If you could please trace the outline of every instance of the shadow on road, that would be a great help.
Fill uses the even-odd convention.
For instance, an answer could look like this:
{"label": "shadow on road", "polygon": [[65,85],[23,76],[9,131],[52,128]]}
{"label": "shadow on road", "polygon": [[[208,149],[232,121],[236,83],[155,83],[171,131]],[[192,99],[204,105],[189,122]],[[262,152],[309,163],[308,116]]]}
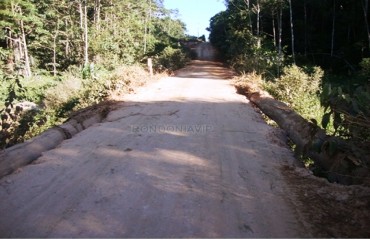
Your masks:
{"label": "shadow on road", "polygon": [[183,69],[176,72],[176,77],[166,78],[125,98],[125,102],[119,102],[120,108],[109,113],[104,122],[94,125],[62,143],[58,148],[44,153],[34,164],[24,167],[22,171],[0,180],[0,236],[9,238],[209,238],[287,238],[310,237],[289,203],[282,175],[279,170],[282,164],[294,159],[291,152],[281,139],[272,134],[272,130],[254,110],[243,96],[238,95],[228,80],[234,73],[217,62],[196,60]]}
{"label": "shadow on road", "polygon": [[[265,141],[270,131],[260,116],[241,102],[215,100],[211,102],[189,101],[124,102],[124,108],[111,113],[105,122],[90,128],[72,139],[66,141],[58,148],[48,152],[32,165],[26,167],[22,173],[10,177],[11,184],[0,189],[0,236],[5,237],[49,238],[80,237],[158,238],[207,237],[216,238],[265,237],[279,237],[292,238],[309,236],[281,226],[282,222],[297,222],[285,213],[282,220],[280,212],[289,211],[281,197],[280,178],[272,160],[285,158],[291,154],[285,147]],[[256,124],[240,124],[240,119],[252,119]]]}
{"label": "shadow on road", "polygon": [[231,79],[236,73],[232,70],[228,68],[225,67],[223,63],[219,62],[212,61],[198,60],[194,60],[184,68],[181,69],[175,72],[175,76],[177,77],[186,78],[199,78],[220,79]]}

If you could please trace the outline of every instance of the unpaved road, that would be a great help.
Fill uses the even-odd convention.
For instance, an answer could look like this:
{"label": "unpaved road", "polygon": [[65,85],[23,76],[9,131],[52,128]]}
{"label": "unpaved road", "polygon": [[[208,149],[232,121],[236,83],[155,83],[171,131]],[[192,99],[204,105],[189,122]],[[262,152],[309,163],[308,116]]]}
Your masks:
{"label": "unpaved road", "polygon": [[142,88],[135,94],[125,96],[121,108],[110,113],[105,122],[93,126],[64,142],[56,149],[46,152],[34,164],[24,167],[17,172],[0,180],[0,236],[8,238],[148,238],[194,238],[289,238],[312,237],[298,210],[284,180],[281,165],[290,163],[295,160],[289,151],[243,96],[237,94],[229,79],[230,73],[217,63],[194,61],[192,65],[177,73],[177,77],[166,78]]}

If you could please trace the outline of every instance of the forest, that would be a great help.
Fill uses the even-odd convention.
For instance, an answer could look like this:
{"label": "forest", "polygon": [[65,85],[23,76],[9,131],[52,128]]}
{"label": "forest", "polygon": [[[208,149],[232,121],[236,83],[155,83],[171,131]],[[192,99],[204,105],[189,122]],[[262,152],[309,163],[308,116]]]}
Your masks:
{"label": "forest", "polygon": [[[275,98],[287,104],[302,116],[319,128],[324,128],[328,134],[346,142],[346,147],[336,140],[312,142],[310,148],[315,148],[317,152],[328,151],[329,158],[335,158],[339,150],[348,149],[352,152],[351,160],[347,161],[343,155],[337,165],[341,165],[345,168],[347,173],[358,166],[368,169],[369,164],[370,132],[370,50],[369,7],[368,0],[353,1],[349,0],[226,0],[227,9],[214,16],[210,21],[210,40],[213,45],[218,48],[224,61],[240,73],[239,82],[257,82]],[[315,167],[310,159],[304,159],[307,166]],[[354,150],[359,147],[361,151]]]}
{"label": "forest", "polygon": [[129,91],[132,84],[142,84],[143,76],[149,77],[146,70],[146,62],[149,57],[154,59],[154,68],[158,71],[172,70],[183,66],[190,57],[179,44],[179,39],[185,39],[185,24],[177,19],[175,11],[165,9],[162,0],[53,0],[1,0],[0,5],[0,112],[1,116],[0,127],[0,148],[8,147],[32,137],[50,127],[66,120],[71,112],[101,102],[114,92]]}

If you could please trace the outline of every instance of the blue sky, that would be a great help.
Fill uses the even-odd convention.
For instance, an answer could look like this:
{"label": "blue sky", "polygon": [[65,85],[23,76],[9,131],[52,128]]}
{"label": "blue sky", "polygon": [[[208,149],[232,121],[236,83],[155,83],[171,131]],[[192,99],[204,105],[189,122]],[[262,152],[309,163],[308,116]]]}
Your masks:
{"label": "blue sky", "polygon": [[179,13],[178,18],[182,20],[186,25],[188,31],[187,34],[195,36],[200,36],[204,34],[208,38],[209,33],[206,29],[209,25],[209,19],[221,11],[225,10],[224,0],[164,0],[164,4],[167,9],[178,9]]}

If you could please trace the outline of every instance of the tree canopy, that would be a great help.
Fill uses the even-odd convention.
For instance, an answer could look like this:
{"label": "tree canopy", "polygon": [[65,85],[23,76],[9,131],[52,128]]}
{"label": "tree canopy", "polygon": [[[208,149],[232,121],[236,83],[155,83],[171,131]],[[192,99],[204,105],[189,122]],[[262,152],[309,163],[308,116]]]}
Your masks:
{"label": "tree canopy", "polygon": [[[277,99],[286,103],[312,124],[313,128],[311,139],[306,143],[305,148],[316,151],[320,153],[328,151],[329,157],[340,169],[337,173],[361,177],[354,169],[360,167],[368,170],[370,163],[369,155],[370,143],[370,46],[369,7],[368,0],[226,0],[227,9],[214,16],[210,21],[210,40],[219,50],[229,65],[240,72],[249,73],[240,77],[239,81],[258,83]],[[312,137],[320,127],[325,128],[330,135],[337,136],[346,141],[350,147],[339,147],[340,140],[314,141]],[[332,170],[316,168],[319,164],[313,167],[319,174],[329,176]],[[334,161],[334,155],[342,157]],[[303,151],[302,156],[307,159]],[[342,156],[354,156],[348,158]]]}
{"label": "tree canopy", "polygon": [[14,72],[19,71],[25,76],[31,76],[33,71],[44,70],[56,74],[67,69],[70,65],[81,65],[93,62],[107,67],[111,67],[120,64],[131,64],[140,60],[149,54],[154,54],[164,49],[165,45],[174,45],[179,38],[185,37],[185,24],[178,19],[174,19],[171,11],[164,8],[162,0],[146,0],[142,1],[128,0],[5,0],[0,2],[0,28],[2,29],[0,37],[0,54],[2,71]]}
{"label": "tree canopy", "polygon": [[[1,0],[0,6],[0,148],[8,147],[36,135],[51,126],[61,124],[73,112],[105,100],[116,94],[122,94],[125,90],[130,91],[133,87],[152,77],[143,67],[148,58],[155,58],[153,66],[156,70],[171,70],[182,67],[189,59],[188,54],[178,43],[185,37],[185,24],[176,18],[176,12],[164,8],[163,0]],[[27,110],[20,106],[25,102],[31,103],[32,108]]]}
{"label": "tree canopy", "polygon": [[243,54],[250,54],[254,47],[262,47],[267,51],[271,50],[281,56],[282,52],[287,56],[297,56],[297,62],[317,64],[327,69],[345,72],[354,70],[363,58],[369,57],[369,51],[370,39],[368,22],[369,18],[368,0],[351,1],[347,0],[246,0],[226,0],[227,10],[216,15],[210,20],[210,41],[221,50],[227,60],[243,58]]}

